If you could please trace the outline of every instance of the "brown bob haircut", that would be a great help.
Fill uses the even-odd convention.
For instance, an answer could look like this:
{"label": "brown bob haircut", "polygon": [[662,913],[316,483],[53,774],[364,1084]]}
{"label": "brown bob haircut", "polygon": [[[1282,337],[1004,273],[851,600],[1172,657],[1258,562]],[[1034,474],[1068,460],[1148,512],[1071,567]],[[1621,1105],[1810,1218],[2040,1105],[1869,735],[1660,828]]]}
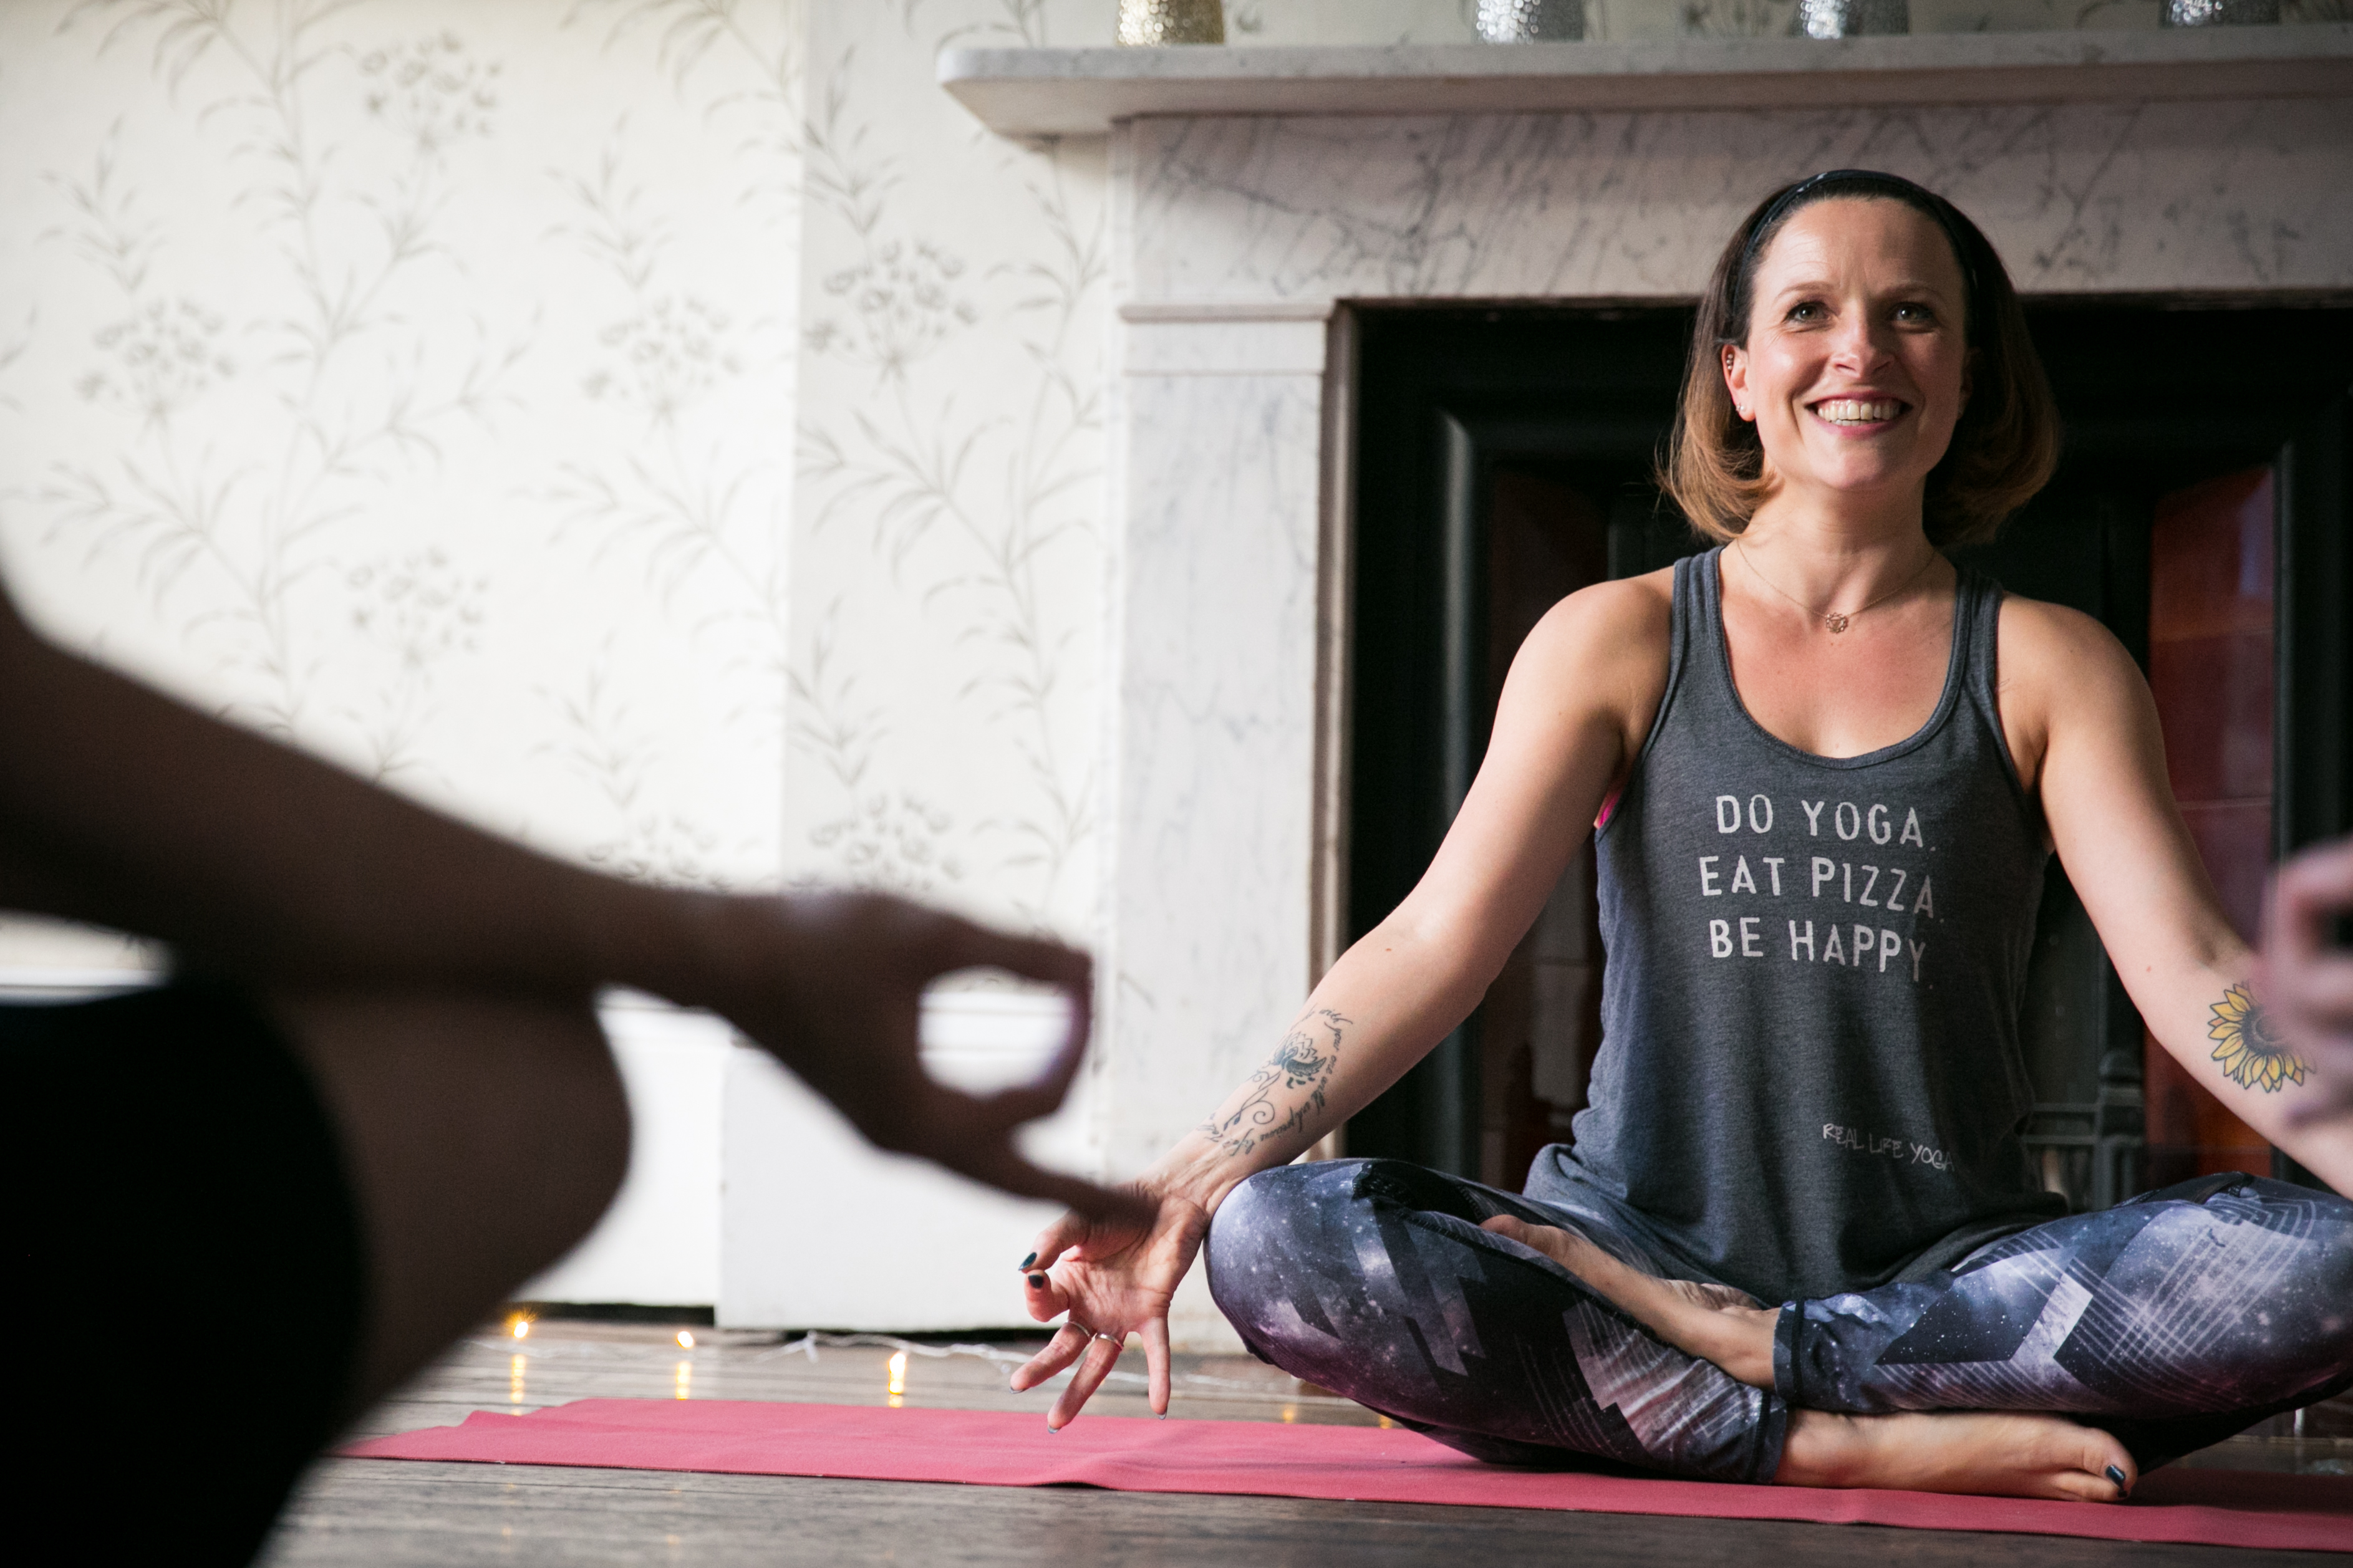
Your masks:
{"label": "brown bob haircut", "polygon": [[1946,199],[1900,176],[1862,170],[1834,170],[1777,191],[1748,215],[1716,261],[1696,318],[1677,416],[1658,479],[1698,531],[1724,542],[1738,537],[1768,491],[1758,433],[1736,415],[1722,374],[1724,347],[1746,345],[1756,271],[1773,237],[1793,213],[1818,201],[1841,198],[1897,201],[1933,219],[1950,241],[1966,281],[1965,321],[1971,391],[1946,455],[1927,477],[1924,504],[1926,534],[1939,548],[1982,542],[2045,484],[2056,466],[2062,437],[2058,414],[2012,285],[1998,254],[1975,224]]}

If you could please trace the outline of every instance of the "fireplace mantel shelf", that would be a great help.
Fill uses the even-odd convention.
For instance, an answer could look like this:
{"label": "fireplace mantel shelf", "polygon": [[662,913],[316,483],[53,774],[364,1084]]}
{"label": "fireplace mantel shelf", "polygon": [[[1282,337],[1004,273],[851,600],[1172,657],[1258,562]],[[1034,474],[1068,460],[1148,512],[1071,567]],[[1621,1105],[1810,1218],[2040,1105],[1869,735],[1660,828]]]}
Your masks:
{"label": "fireplace mantel shelf", "polygon": [[2353,23],[2167,30],[1875,37],[1832,41],[1778,38],[1542,44],[1366,47],[1194,47],[1166,48],[944,48],[937,60],[938,80],[990,129],[1007,136],[1105,134],[1116,121],[1140,117],[1839,108],[1893,105],[2353,96]]}

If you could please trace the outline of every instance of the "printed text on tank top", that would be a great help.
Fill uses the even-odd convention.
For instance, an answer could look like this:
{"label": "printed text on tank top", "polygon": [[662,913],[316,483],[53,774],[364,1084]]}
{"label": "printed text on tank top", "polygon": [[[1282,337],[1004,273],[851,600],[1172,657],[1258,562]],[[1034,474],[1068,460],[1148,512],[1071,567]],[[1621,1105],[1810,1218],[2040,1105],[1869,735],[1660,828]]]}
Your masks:
{"label": "printed text on tank top", "polygon": [[[1917,985],[1926,952],[1924,925],[1936,918],[1933,854],[1915,804],[1833,797],[1827,789],[1816,799],[1783,797],[1781,811],[1793,804],[1804,818],[1804,834],[1775,835],[1777,804],[1770,795],[1717,794],[1713,804],[1718,853],[1694,856],[1702,899],[1738,900],[1723,917],[1708,916],[1707,941],[1711,959],[1769,957],[1761,927],[1804,889],[1803,917],[1786,915],[1787,960],[1905,974]],[[1909,748],[1949,715],[1962,676],[1962,616],[1957,602],[1947,621],[1944,673],[1936,702],[1921,723],[1899,742],[1850,757],[1825,757],[1786,742],[1757,720],[1738,689],[1718,567],[1716,614],[1701,656],[1715,655],[1730,704],[1759,737],[1799,757],[1860,769],[1880,755]],[[1731,911],[1751,902],[1744,893],[1770,907],[1771,913],[1750,915]],[[1783,896],[1784,868],[1792,865],[1790,895]],[[1818,948],[1815,914],[1825,910],[1828,902]],[[1760,890],[1759,874],[1769,880],[1769,890]],[[1882,922],[1899,918],[1900,930]]]}
{"label": "printed text on tank top", "polygon": [[1927,718],[1902,740],[1852,757],[1826,756],[1791,746],[1756,720],[1735,689],[1721,608],[1718,552],[1676,568],[1666,690],[1597,851],[1603,944],[1603,1040],[1573,1146],[1553,1156],[1555,1174],[1702,1273],[1771,1300],[1868,1287],[2052,1213],[2018,1137],[2034,1098],[2017,1044],[2019,1009],[2046,857],[2039,817],[2010,767],[1994,704],[1999,586],[1965,570],[1956,582],[1942,684]]}

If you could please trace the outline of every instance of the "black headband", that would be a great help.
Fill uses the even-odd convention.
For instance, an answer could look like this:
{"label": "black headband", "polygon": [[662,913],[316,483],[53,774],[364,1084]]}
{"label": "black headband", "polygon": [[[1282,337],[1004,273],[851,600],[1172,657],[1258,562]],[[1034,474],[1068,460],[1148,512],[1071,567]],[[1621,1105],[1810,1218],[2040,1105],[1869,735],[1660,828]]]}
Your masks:
{"label": "black headband", "polygon": [[1932,217],[1946,234],[1962,272],[1966,289],[1965,318],[1973,339],[1978,323],[1979,287],[1973,246],[1956,208],[1935,194],[1907,179],[1882,172],[1859,169],[1837,169],[1819,173],[1789,185],[1771,201],[1748,233],[1736,277],[1742,318],[1738,324],[1744,332],[1755,265],[1761,248],[1776,228],[1796,207],[1841,194],[1896,200]]}

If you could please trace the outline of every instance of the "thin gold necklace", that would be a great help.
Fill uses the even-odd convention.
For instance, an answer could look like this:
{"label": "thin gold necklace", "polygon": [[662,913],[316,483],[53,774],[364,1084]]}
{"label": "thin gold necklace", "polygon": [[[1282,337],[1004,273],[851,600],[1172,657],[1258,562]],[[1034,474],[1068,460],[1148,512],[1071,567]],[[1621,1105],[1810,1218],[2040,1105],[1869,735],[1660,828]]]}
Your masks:
{"label": "thin gold necklace", "polygon": [[1817,611],[1780,588],[1757,568],[1745,549],[1745,540],[1736,540],[1735,544],[1742,547],[1742,559],[1753,575],[1776,594],[1823,625],[1832,635],[1843,633],[1856,617],[1909,590],[1936,558],[1938,553],[1933,546],[1918,568],[1897,587],[1852,611],[1843,613]]}

